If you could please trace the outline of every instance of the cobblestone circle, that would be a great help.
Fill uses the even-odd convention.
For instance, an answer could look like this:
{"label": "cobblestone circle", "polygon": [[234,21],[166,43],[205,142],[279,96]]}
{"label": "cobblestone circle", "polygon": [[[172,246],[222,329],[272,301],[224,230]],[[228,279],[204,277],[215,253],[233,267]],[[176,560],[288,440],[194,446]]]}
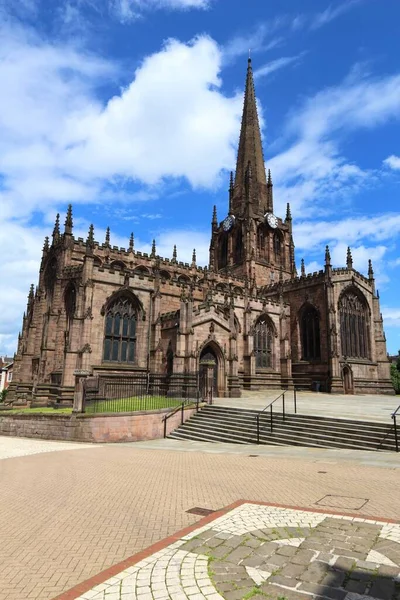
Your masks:
{"label": "cobblestone circle", "polygon": [[232,510],[209,525],[198,529],[80,596],[79,600],[248,600],[252,598],[278,600],[400,600],[400,525],[364,519],[246,503]]}

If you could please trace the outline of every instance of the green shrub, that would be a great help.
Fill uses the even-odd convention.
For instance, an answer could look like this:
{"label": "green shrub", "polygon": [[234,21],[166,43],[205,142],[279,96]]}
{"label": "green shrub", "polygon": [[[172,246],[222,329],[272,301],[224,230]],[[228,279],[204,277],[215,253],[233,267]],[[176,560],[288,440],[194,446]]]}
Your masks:
{"label": "green shrub", "polygon": [[394,389],[395,389],[396,394],[400,394],[400,372],[397,368],[396,364],[391,364],[391,377]]}

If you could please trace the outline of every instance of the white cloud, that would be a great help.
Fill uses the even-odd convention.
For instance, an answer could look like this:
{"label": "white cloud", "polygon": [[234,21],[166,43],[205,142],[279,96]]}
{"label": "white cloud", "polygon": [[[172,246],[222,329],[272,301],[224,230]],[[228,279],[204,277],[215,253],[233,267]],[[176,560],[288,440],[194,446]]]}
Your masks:
{"label": "white cloud", "polygon": [[122,22],[129,22],[138,18],[143,14],[149,11],[163,9],[177,10],[200,9],[205,9],[209,7],[212,1],[213,0],[109,0],[109,4],[110,8]]}
{"label": "white cloud", "polygon": [[269,62],[258,68],[254,72],[254,78],[257,79],[268,75],[280,69],[290,65],[298,63],[304,55],[304,52],[296,56],[292,56],[282,57]]}
{"label": "white cloud", "polygon": [[329,23],[350,10],[364,0],[348,0],[342,3],[335,6],[330,5],[323,11],[315,15],[312,20],[310,27],[312,29],[317,29]]}
{"label": "white cloud", "polygon": [[389,307],[383,306],[382,309],[382,314],[384,321],[386,327],[400,327],[400,308]]}
{"label": "white cloud", "polygon": [[0,76],[3,92],[0,97],[0,170],[3,180],[0,198],[9,216],[28,215],[34,210],[46,210],[62,202],[92,202],[101,200],[105,185],[132,180],[152,185],[167,177],[185,178],[194,186],[214,187],[222,170],[231,168],[234,162],[243,94],[228,98],[220,91],[221,83],[219,76],[221,53],[216,43],[203,35],[187,45],[171,39],[161,51],[146,58],[133,75],[131,83],[116,96],[103,105],[97,98],[97,87],[107,79],[119,77],[118,65],[65,45],[48,45],[29,32],[7,28],[3,23],[0,53]]}
{"label": "white cloud", "polygon": [[394,170],[400,170],[400,157],[399,157],[395,155],[390,155],[392,156],[387,157],[383,162],[385,165]]}
{"label": "white cloud", "polygon": [[295,212],[300,213],[303,208],[312,203],[314,214],[320,210],[326,210],[326,198],[341,197],[348,198],[354,196],[363,185],[373,185],[376,180],[376,174],[370,171],[366,172],[355,164],[349,162],[340,152],[340,142],[348,133],[361,128],[374,128],[392,118],[400,118],[400,75],[396,74],[378,78],[360,78],[360,73],[353,70],[351,76],[339,85],[325,89],[308,99],[289,116],[284,139],[280,142],[287,144],[291,140],[288,147],[268,161],[274,179],[278,184],[275,189],[278,208],[282,211],[286,202],[293,203]]}

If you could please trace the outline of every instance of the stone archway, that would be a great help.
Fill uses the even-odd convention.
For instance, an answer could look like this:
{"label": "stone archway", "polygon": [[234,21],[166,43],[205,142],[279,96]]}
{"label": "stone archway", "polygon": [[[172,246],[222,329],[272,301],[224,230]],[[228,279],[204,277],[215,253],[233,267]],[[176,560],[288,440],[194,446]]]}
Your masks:
{"label": "stone archway", "polygon": [[353,374],[351,369],[348,365],[344,365],[342,372],[342,375],[344,391],[345,394],[354,394],[354,389]]}
{"label": "stone archway", "polygon": [[224,396],[225,388],[225,383],[223,357],[219,348],[216,344],[210,343],[205,345],[200,354],[199,365],[199,378],[200,390],[203,397],[210,400],[214,397]]}

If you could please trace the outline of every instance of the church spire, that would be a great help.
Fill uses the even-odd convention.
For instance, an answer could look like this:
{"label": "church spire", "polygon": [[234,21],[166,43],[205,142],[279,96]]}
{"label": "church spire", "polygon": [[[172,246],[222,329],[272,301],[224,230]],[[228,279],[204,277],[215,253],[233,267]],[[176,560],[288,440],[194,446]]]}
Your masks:
{"label": "church spire", "polygon": [[260,206],[264,207],[266,203],[266,188],[267,184],[264,161],[260,128],[257,110],[252,68],[251,59],[248,59],[248,65],[245,94],[237,162],[235,182],[235,194],[242,195],[245,188],[246,172],[250,162],[256,192]]}

